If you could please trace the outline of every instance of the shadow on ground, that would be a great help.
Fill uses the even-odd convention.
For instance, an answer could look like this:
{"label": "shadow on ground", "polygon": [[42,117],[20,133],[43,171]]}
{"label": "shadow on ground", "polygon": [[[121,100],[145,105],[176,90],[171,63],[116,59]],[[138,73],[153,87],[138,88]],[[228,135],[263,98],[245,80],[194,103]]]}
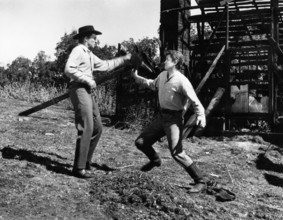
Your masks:
{"label": "shadow on ground", "polygon": [[283,165],[275,163],[268,158],[266,157],[264,153],[262,153],[258,155],[256,162],[256,168],[260,170],[272,171],[276,172],[283,173]]}
{"label": "shadow on ground", "polygon": [[[71,171],[67,168],[73,167],[69,164],[64,164],[52,159],[48,157],[36,155],[39,153],[43,153],[45,152],[28,151],[30,150],[22,149],[15,149],[10,146],[7,146],[0,150],[2,153],[2,157],[6,159],[23,160],[41,165],[45,166],[47,170],[66,175],[71,175]],[[56,156],[60,159],[64,158],[54,153],[52,153],[49,155]]]}
{"label": "shadow on ground", "polygon": [[98,170],[100,170],[108,172],[117,170],[118,169],[112,168],[110,167],[105,164],[100,165],[96,163],[93,163],[90,165]]}
{"label": "shadow on ground", "polygon": [[281,187],[283,188],[283,178],[278,177],[278,176],[265,173],[264,175],[266,180],[267,180],[269,184],[276,186]]}

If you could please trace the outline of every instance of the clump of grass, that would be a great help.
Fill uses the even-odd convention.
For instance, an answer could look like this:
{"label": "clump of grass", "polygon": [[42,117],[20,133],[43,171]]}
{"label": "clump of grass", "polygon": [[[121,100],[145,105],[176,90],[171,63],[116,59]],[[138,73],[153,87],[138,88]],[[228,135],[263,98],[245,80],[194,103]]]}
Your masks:
{"label": "clump of grass", "polygon": [[151,109],[145,101],[140,102],[142,103],[136,105],[130,106],[126,112],[125,122],[130,126],[130,129],[136,130],[140,130],[142,129],[151,123],[154,116],[154,109],[152,106]]}

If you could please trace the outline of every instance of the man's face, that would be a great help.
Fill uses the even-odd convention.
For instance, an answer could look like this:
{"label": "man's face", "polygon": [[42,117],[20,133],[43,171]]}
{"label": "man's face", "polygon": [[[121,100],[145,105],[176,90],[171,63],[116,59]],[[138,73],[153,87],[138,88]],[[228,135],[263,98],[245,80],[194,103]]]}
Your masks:
{"label": "man's face", "polygon": [[176,64],[176,61],[173,61],[170,55],[168,55],[167,54],[166,59],[164,63],[164,66],[165,70],[169,70],[174,68]]}
{"label": "man's face", "polygon": [[94,48],[96,44],[96,40],[97,38],[96,34],[92,34],[89,38],[86,38],[87,46],[91,48]]}

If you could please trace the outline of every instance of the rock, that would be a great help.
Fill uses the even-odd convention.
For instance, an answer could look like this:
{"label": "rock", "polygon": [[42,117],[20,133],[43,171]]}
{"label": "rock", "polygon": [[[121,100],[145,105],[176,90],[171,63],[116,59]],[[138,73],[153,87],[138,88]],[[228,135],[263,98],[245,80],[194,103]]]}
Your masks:
{"label": "rock", "polygon": [[45,133],[46,136],[53,136],[55,134],[51,133]]}
{"label": "rock", "polygon": [[31,119],[28,117],[20,117],[17,119],[21,122],[25,121],[29,121]]}

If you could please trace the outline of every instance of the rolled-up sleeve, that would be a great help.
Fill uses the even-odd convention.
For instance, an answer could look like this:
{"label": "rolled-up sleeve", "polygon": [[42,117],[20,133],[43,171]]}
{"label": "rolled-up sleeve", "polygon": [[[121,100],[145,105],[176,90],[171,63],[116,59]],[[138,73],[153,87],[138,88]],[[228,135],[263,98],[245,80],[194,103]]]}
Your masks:
{"label": "rolled-up sleeve", "polygon": [[157,77],[157,78],[153,80],[154,79],[147,79],[143,77],[139,76],[136,79],[136,81],[137,83],[142,85],[153,90],[157,90],[158,88],[158,83],[159,77]]}
{"label": "rolled-up sleeve", "polygon": [[125,56],[123,56],[109,60],[102,60],[93,54],[94,66],[93,65],[94,69],[92,70],[97,71],[110,71],[124,64],[125,62]]}
{"label": "rolled-up sleeve", "polygon": [[183,80],[182,85],[182,92],[189,100],[193,106],[195,112],[198,116],[202,116],[205,117],[205,111],[203,106],[198,98],[192,85],[189,81],[189,80],[185,79],[187,80]]}

